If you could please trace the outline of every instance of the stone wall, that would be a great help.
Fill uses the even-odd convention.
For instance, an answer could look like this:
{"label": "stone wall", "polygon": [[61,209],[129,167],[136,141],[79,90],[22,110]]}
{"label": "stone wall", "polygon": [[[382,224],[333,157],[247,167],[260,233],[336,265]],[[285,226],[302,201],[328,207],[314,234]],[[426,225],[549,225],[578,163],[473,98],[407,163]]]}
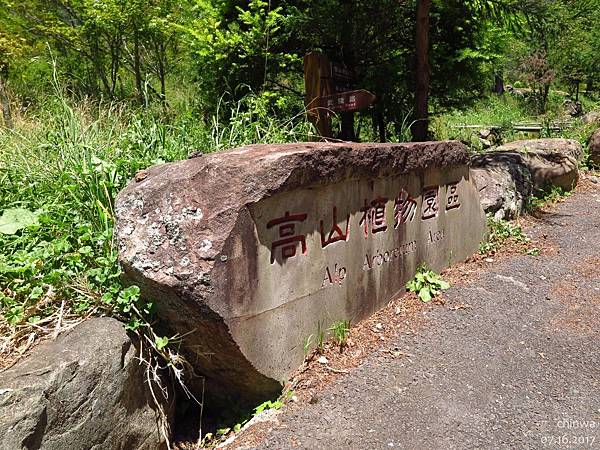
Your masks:
{"label": "stone wall", "polygon": [[341,319],[362,320],[404,291],[404,286],[422,261],[439,270],[476,252],[485,231],[485,220],[476,188],[470,178],[466,148],[458,142],[432,142],[415,144],[298,144],[247,147],[151,168],[144,180],[131,183],[119,196],[117,203],[119,249],[128,280],[141,286],[144,295],[156,300],[161,318],[175,332],[186,335],[184,345],[189,359],[206,378],[208,390],[218,399],[225,401],[229,395],[239,403],[255,404],[280,390],[282,382],[303,362],[303,340]]}

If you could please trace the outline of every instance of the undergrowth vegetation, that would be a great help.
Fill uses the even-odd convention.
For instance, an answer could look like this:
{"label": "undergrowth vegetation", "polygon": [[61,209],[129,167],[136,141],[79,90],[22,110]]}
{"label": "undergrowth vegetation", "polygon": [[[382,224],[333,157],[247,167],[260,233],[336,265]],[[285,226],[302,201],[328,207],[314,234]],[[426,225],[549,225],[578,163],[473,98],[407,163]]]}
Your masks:
{"label": "undergrowth vegetation", "polygon": [[492,255],[498,252],[504,243],[509,239],[513,239],[516,243],[521,243],[525,242],[529,239],[523,234],[521,226],[512,222],[502,219],[496,219],[488,215],[487,222],[489,233],[488,238],[480,244],[479,253],[486,255]]}
{"label": "undergrowth vegetation", "polygon": [[[0,226],[0,337],[1,366],[7,365],[37,338],[54,329],[57,321],[67,322],[93,314],[113,315],[126,322],[131,330],[150,323],[153,309],[153,302],[141,301],[137,286],[123,287],[113,234],[114,222],[114,201],[117,194],[138,171],[154,164],[179,160],[196,151],[209,152],[251,143],[286,142],[307,139],[311,130],[301,116],[281,121],[270,114],[260,97],[251,96],[236,104],[228,106],[226,125],[215,118],[205,122],[183,114],[171,120],[162,109],[132,109],[117,104],[100,105],[84,100],[76,103],[69,101],[57,83],[56,95],[48,98],[44,108],[18,122],[14,130],[0,130]],[[156,337],[156,344],[162,351],[168,341],[164,337]]]}
{"label": "undergrowth vegetation", "polygon": [[[540,115],[527,98],[507,93],[501,96],[493,95],[475,100],[467,107],[452,109],[441,112],[432,118],[431,127],[435,138],[439,140],[452,139],[462,141],[468,145],[472,151],[479,152],[485,150],[478,132],[486,130],[491,133],[487,139],[493,146],[520,139],[555,137],[578,140],[586,149],[589,137],[597,126],[593,123],[584,124],[579,118],[569,117],[565,109],[565,101],[569,99],[562,93],[551,92],[548,101],[548,107],[545,114]],[[579,97],[585,112],[600,109],[600,104],[596,98],[587,97],[583,95]],[[513,129],[514,125],[527,125],[538,124],[542,128],[540,132],[534,134]]]}
{"label": "undergrowth vegetation", "polygon": [[418,267],[415,275],[413,279],[407,282],[406,289],[410,292],[415,293],[422,302],[429,302],[441,293],[441,291],[451,288],[450,287],[449,283],[443,280],[441,276],[430,269],[426,264],[423,264]]}

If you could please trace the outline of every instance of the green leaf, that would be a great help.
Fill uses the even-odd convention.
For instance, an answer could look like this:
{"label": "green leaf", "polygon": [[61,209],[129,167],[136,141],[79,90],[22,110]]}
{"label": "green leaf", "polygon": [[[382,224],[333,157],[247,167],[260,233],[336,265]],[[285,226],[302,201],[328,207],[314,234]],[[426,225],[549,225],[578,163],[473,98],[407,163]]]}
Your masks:
{"label": "green leaf", "polygon": [[8,323],[12,325],[14,325],[18,323],[22,320],[24,311],[24,309],[22,305],[17,305],[12,307],[5,313],[5,317]]}
{"label": "green leaf", "polygon": [[158,350],[162,350],[163,349],[167,346],[169,342],[169,338],[167,337],[156,337],[155,340],[155,344]]}
{"label": "green leaf", "polygon": [[425,287],[421,289],[420,288],[418,295],[422,302],[429,302],[432,298],[429,288],[430,287]]}
{"label": "green leaf", "polygon": [[20,208],[5,209],[0,219],[0,234],[14,235],[19,230],[34,224],[37,223],[37,215],[29,210]]}
{"label": "green leaf", "polygon": [[450,284],[447,282],[441,279],[439,279],[438,282],[439,287],[441,290],[445,290],[450,288]]}

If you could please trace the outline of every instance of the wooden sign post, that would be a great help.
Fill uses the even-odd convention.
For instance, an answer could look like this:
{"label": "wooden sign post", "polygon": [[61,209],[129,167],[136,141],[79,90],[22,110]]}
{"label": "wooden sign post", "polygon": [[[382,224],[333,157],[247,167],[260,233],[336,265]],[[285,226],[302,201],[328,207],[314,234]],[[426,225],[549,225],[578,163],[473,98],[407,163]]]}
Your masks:
{"label": "wooden sign post", "polygon": [[355,112],[367,108],[373,104],[376,99],[375,95],[366,90],[356,90],[338,93],[320,98],[320,106],[328,111],[341,112]]}
{"label": "wooden sign post", "polygon": [[311,52],[304,57],[304,75],[306,96],[305,99],[305,105],[309,119],[314,125],[321,137],[332,137],[331,123],[331,119],[327,111],[321,108],[319,99],[324,95],[329,95],[332,93],[331,78],[331,64],[326,56],[315,52]]}
{"label": "wooden sign post", "polygon": [[342,121],[342,128],[341,139],[346,140],[354,140],[353,113],[370,107],[376,100],[375,95],[365,90],[354,90],[355,74],[343,64],[332,62],[323,54],[312,52],[304,57],[304,74],[306,94],[305,102],[308,118],[316,127],[321,137],[326,138],[332,138],[331,114],[340,113]]}

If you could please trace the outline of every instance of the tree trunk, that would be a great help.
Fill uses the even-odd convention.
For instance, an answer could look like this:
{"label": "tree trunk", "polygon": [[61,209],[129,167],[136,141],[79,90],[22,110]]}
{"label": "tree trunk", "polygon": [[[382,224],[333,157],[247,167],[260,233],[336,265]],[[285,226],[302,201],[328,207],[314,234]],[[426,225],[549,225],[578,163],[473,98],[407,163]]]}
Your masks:
{"label": "tree trunk", "polygon": [[541,109],[540,113],[543,114],[546,112],[547,102],[550,88],[550,84],[545,84],[543,87]]}
{"label": "tree trunk", "polygon": [[134,33],[134,69],[136,88],[139,100],[141,104],[144,104],[144,95],[142,89],[142,81],[140,63],[140,59],[139,38],[137,30]]}
{"label": "tree trunk", "polygon": [[426,141],[428,138],[428,102],[430,78],[429,55],[429,15],[431,4],[431,0],[417,0],[416,25],[416,79],[415,102],[415,121],[411,128],[413,141]]}
{"label": "tree trunk", "polygon": [[378,129],[379,133],[379,140],[381,143],[385,143],[387,141],[386,136],[386,128],[384,116],[383,112],[382,107],[377,107],[376,112]]}
{"label": "tree trunk", "polygon": [[354,112],[340,112],[341,124],[341,130],[340,139],[347,141],[356,141],[356,137],[354,127]]}
{"label": "tree trunk", "polygon": [[0,77],[0,102],[2,109],[2,113],[5,125],[7,128],[12,129],[14,128],[14,124],[12,118],[8,96],[6,91],[4,82],[1,75]]}
{"label": "tree trunk", "polygon": [[504,81],[501,75],[496,73],[495,78],[495,84],[493,92],[500,95],[504,93],[505,91],[504,85]]}
{"label": "tree trunk", "polygon": [[158,68],[158,74],[160,82],[161,88],[161,100],[164,104],[166,101],[166,95],[165,72],[165,61],[166,53],[164,50],[164,44],[161,42],[156,42],[155,44],[157,56]]}
{"label": "tree trunk", "polygon": [[112,94],[109,82],[106,75],[101,59],[98,41],[97,39],[92,39],[90,49],[91,47],[91,55],[92,63],[94,67],[96,73],[96,77],[100,79],[104,88],[105,92],[112,98]]}

